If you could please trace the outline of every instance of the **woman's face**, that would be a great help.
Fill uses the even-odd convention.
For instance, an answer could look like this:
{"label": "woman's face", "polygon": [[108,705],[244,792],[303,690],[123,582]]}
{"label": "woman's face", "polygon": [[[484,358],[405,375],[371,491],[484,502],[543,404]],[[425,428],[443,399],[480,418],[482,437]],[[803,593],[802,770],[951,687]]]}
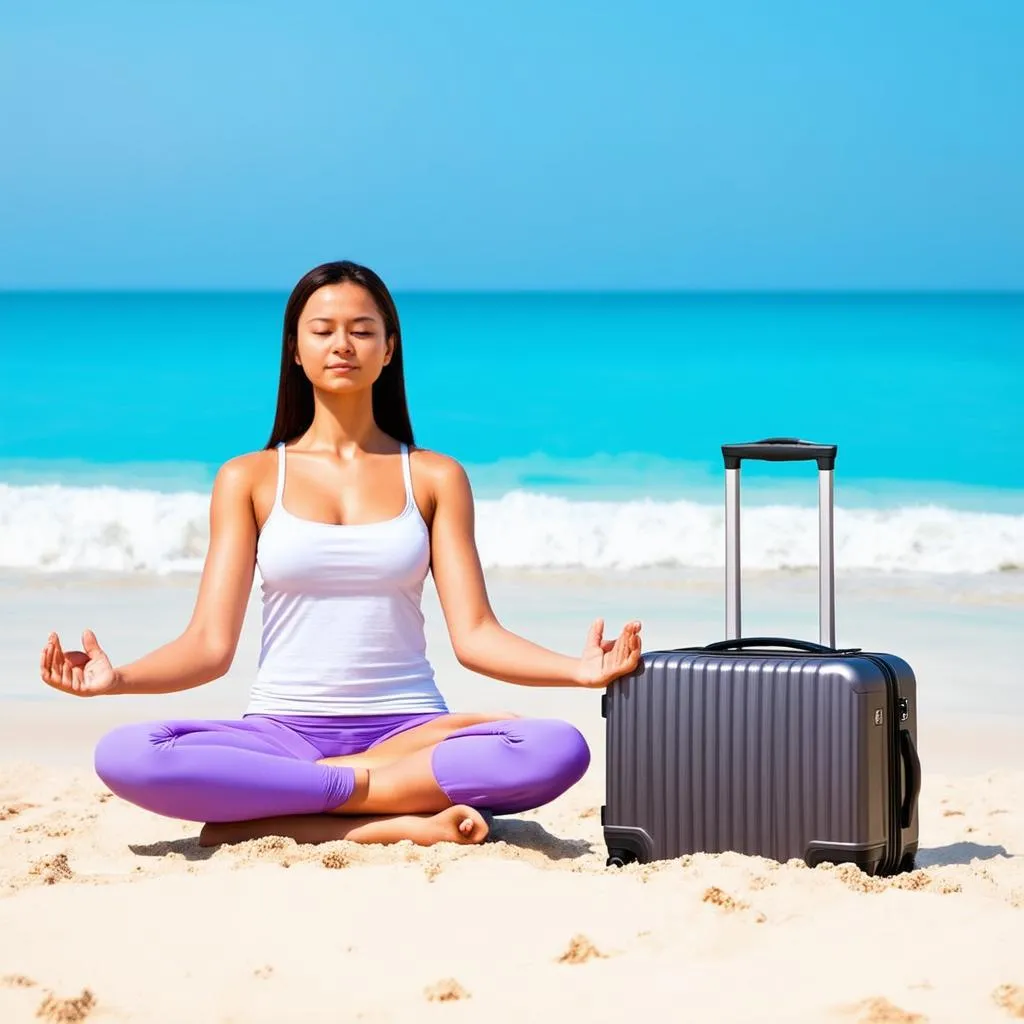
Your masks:
{"label": "woman's face", "polygon": [[296,354],[296,359],[315,388],[330,392],[341,393],[370,388],[392,356],[394,339],[385,335],[384,321],[370,292],[361,286],[349,281],[320,288],[310,297],[299,317]]}

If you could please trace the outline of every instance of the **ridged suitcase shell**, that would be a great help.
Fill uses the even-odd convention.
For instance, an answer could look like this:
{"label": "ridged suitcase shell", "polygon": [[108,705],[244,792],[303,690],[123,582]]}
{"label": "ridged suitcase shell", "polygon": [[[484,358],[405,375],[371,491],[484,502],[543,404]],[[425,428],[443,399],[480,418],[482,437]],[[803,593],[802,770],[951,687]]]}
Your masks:
{"label": "ridged suitcase shell", "polygon": [[813,654],[775,650],[714,651],[688,650],[647,652],[635,672],[614,682],[603,697],[607,745],[606,803],[601,812],[609,864],[669,859],[688,853],[736,851],[782,861],[799,858],[809,864],[853,862],[870,874],[890,874],[912,868],[918,842],[917,798],[921,774],[916,752],[916,682],[909,664],[894,656],[862,653]]}

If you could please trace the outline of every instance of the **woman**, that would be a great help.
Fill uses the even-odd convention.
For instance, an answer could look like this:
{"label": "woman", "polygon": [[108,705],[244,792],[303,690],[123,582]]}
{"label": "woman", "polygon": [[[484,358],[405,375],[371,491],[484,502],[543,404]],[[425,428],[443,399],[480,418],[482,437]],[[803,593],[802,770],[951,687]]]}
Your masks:
{"label": "woman", "polygon": [[43,681],[73,695],[175,693],[223,676],[232,663],[257,565],[262,579],[262,645],[248,708],[240,721],[162,721],[119,727],[102,738],[95,752],[95,771],[116,795],[158,814],[206,823],[199,840],[209,846],[272,834],[309,842],[345,839],[366,843],[482,843],[489,830],[483,812],[511,814],[548,803],[578,781],[589,766],[589,749],[580,733],[564,721],[449,712],[426,656],[420,593],[428,570],[432,572],[458,662],[481,674],[522,685],[602,687],[636,667],[640,654],[639,622],[628,623],[615,641],[604,641],[602,620],[593,622],[580,659],[551,652],[503,629],[490,608],[475,543],[472,495],[466,474],[453,459],[414,446],[405,393],[399,318],[389,291],[373,271],[348,261],[315,267],[297,284],[286,305],[277,414],[266,449],[230,460],[218,471],[212,491],[209,547],[192,619],[181,637],[132,663],[115,669],[90,630],[83,633],[83,651],[66,651],[53,633],[40,657]]}

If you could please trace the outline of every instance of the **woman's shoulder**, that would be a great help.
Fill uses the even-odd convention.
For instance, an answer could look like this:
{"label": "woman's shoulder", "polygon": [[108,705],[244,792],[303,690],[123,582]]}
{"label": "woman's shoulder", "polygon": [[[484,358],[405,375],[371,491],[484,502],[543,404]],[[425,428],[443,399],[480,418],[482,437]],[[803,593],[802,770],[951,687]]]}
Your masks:
{"label": "woman's shoulder", "polygon": [[417,476],[428,481],[435,495],[454,489],[469,489],[469,478],[464,468],[455,458],[434,450],[410,445],[410,464]]}
{"label": "woman's shoulder", "polygon": [[234,456],[222,464],[217,471],[214,486],[216,488],[235,490],[246,489],[250,492],[265,480],[269,474],[276,473],[277,452],[273,449],[264,449]]}
{"label": "woman's shoulder", "polygon": [[410,463],[419,471],[440,481],[465,476],[465,471],[461,464],[453,457],[431,449],[414,446],[410,446]]}

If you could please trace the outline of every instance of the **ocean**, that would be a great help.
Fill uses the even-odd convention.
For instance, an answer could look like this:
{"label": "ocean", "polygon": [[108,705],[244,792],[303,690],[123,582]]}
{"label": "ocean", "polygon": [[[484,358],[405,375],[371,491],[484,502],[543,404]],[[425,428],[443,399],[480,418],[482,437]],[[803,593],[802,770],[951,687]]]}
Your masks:
{"label": "ocean", "polygon": [[[478,541],[485,566],[530,569],[714,568],[723,564],[721,443],[783,434],[836,444],[837,570],[982,574],[1024,571],[1024,294],[449,294],[396,294],[403,329],[408,393],[416,441],[463,461],[478,499]],[[206,547],[208,490],[220,462],[265,445],[273,418],[285,294],[0,293],[0,570],[187,573],[199,569]],[[743,566],[752,569],[799,569],[817,564],[814,466],[744,466]]]}

